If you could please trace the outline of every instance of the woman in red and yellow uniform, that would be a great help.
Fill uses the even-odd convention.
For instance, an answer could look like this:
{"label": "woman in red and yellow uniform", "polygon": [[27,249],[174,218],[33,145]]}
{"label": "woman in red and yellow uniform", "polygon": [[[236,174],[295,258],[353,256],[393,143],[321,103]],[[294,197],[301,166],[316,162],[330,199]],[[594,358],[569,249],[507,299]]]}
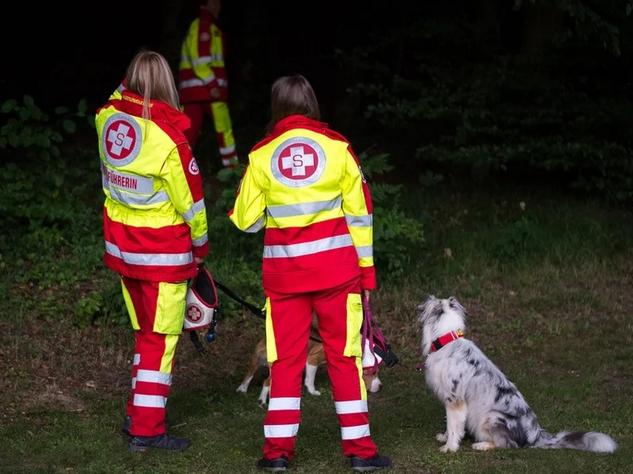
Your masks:
{"label": "woman in red and yellow uniform", "polygon": [[372,248],[372,204],[369,191],[358,161],[346,139],[321,122],[318,103],[310,83],[301,74],[277,79],[271,89],[272,119],[268,136],[252,149],[230,218],[239,229],[250,233],[265,228],[262,276],[266,300],[267,360],[272,364],[269,407],[264,424],[265,446],[257,467],[274,472],[284,472],[293,456],[300,418],[302,372],[305,367],[313,310],[316,314],[326,357],[326,365],[331,381],[335,407],[341,431],[343,454],[351,458],[352,469],[364,472],[391,466],[389,458],[379,455],[370,434],[366,390],[362,378],[361,324],[363,319],[361,293],[367,298],[376,285]]}
{"label": "woman in red and yellow uniform", "polygon": [[131,451],[141,451],[153,447],[174,450],[185,450],[190,444],[189,439],[173,437],[165,433],[165,408],[170,390],[175,350],[183,327],[188,279],[194,277],[208,252],[207,219],[201,175],[184,134],[190,120],[179,111],[177,90],[167,61],[157,52],[141,51],[130,63],[125,78],[125,87],[98,110],[96,118],[104,195],[103,220],[105,243],[104,264],[121,276],[123,295],[135,333],[135,349],[132,371],[132,393],[127,406],[125,429],[130,435],[128,446]]}
{"label": "woman in red and yellow uniform", "polygon": [[212,119],[223,167],[232,167],[237,157],[236,147],[228,105],[228,83],[225,65],[225,46],[224,35],[217,22],[221,11],[221,0],[202,0],[199,9],[199,15],[191,22],[181,47],[178,84],[182,110],[191,119],[191,128],[185,133],[192,149],[194,149],[200,134],[204,117],[208,116]]}

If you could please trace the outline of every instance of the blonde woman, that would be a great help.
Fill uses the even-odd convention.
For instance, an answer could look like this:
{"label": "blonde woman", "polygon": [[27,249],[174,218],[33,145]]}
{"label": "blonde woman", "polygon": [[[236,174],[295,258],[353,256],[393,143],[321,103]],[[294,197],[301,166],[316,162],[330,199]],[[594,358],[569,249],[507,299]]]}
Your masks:
{"label": "blonde woman", "polygon": [[124,87],[97,111],[96,119],[104,194],[103,223],[105,243],[104,264],[120,275],[123,294],[135,336],[135,346],[132,371],[132,393],[127,405],[124,428],[129,434],[128,449],[139,452],[152,448],[182,451],[190,446],[190,440],[167,435],[165,425],[165,409],[171,386],[176,346],[183,328],[188,280],[196,275],[208,252],[207,219],[201,175],[184,134],[189,125],[187,117],[179,111],[178,96],[172,73],[164,57],[153,51],[141,51],[132,59],[125,76]]}

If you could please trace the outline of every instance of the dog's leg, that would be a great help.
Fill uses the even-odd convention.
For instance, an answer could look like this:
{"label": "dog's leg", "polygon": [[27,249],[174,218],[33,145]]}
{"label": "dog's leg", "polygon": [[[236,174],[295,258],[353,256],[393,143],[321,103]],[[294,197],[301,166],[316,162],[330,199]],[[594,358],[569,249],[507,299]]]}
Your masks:
{"label": "dog's leg", "polygon": [[306,363],[305,375],[305,379],[304,383],[309,393],[313,395],[322,395],[319,391],[315,389],[315,377],[317,369],[317,366],[311,365]]}
{"label": "dog's leg", "polygon": [[484,441],[486,442],[481,442],[473,443],[472,445],[472,449],[477,450],[484,451],[496,449],[494,443]]}
{"label": "dog's leg", "polygon": [[458,450],[462,439],[465,433],[465,425],[468,413],[467,406],[464,400],[459,400],[452,402],[446,402],[446,416],[447,420],[446,443],[440,449],[441,452],[445,453],[449,451],[454,452]]}
{"label": "dog's leg", "polygon": [[257,352],[253,355],[248,370],[240,386],[235,390],[238,392],[246,393],[250,383],[253,379],[254,375],[260,364],[260,358]]}
{"label": "dog's leg", "polygon": [[447,439],[446,431],[442,433],[438,433],[436,436],[436,440],[440,442],[446,443]]}
{"label": "dog's leg", "polygon": [[268,398],[270,390],[270,386],[271,380],[269,375],[266,380],[263,383],[261,391],[258,400],[258,405],[261,407],[265,407],[268,401]]}

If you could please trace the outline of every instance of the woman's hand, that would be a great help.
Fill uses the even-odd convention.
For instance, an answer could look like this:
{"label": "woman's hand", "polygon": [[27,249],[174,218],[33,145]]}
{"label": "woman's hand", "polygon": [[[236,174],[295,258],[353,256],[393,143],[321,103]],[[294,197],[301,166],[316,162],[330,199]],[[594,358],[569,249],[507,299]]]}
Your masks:
{"label": "woman's hand", "polygon": [[363,290],[362,291],[362,295],[364,299],[368,302],[369,302],[371,290],[367,289]]}

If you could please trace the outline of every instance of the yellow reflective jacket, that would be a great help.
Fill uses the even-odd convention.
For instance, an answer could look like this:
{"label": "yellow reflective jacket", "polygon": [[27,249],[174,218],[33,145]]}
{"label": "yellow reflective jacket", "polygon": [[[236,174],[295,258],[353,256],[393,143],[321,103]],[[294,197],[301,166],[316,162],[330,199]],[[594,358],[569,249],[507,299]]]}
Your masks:
{"label": "yellow reflective jacket", "polygon": [[220,98],[215,100],[226,102],[228,98],[228,85],[224,59],[225,55],[224,35],[215,22],[215,18],[206,8],[200,7],[199,17],[191,23],[181,47],[181,53],[178,82],[179,94],[181,104],[200,101],[208,102],[212,100],[210,94],[210,89],[218,87],[220,91]]}
{"label": "yellow reflective jacket", "polygon": [[325,124],[300,115],[292,115],[277,123],[271,135],[255,146],[249,155],[249,163],[242,178],[234,206],[229,213],[230,220],[240,229],[247,232],[256,232],[265,226],[262,278],[264,288],[283,293],[309,292],[333,287],[360,276],[362,289],[375,289],[376,283],[372,249],[373,243],[372,204],[369,190],[357,160],[348,141]]}
{"label": "yellow reflective jacket", "polygon": [[116,94],[97,112],[96,119],[104,195],[103,222],[105,243],[104,264],[120,274],[131,278],[162,282],[179,282],[195,276],[198,271],[193,257],[205,257],[208,253],[207,218],[200,172],[183,133],[189,125],[189,118],[162,101],[150,101],[151,120],[142,119],[142,98],[125,89],[120,95]]}

